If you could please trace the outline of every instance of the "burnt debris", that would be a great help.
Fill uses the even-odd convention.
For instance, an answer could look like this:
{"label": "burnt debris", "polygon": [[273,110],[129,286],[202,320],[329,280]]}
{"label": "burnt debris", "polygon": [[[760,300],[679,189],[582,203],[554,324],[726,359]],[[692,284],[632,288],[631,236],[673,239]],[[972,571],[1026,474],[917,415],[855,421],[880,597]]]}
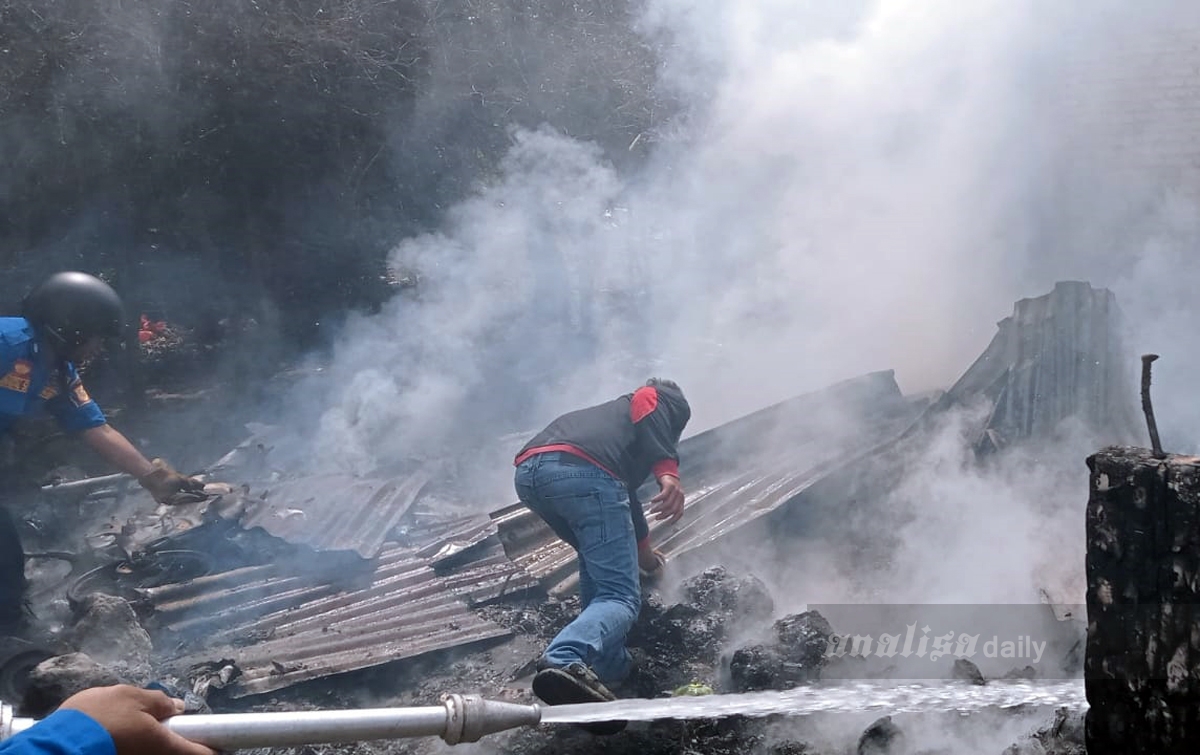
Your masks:
{"label": "burnt debris", "polygon": [[715,686],[724,650],[734,633],[747,631],[769,620],[774,610],[774,602],[764,584],[752,575],[732,576],[721,566],[710,568],[686,580],[682,585],[683,601],[666,607],[654,596],[648,598],[628,641],[635,658],[634,676],[627,684],[630,696],[658,697],[691,684]]}
{"label": "burnt debris", "polygon": [[[96,651],[97,611],[119,616],[136,670],[102,667],[115,677],[169,679],[220,709],[300,707],[333,701],[340,705],[427,702],[444,691],[479,692],[498,699],[529,700],[528,677],[541,647],[578,612],[574,553],[521,505],[481,508],[455,500],[436,484],[441,468],[430,466],[376,479],[308,475],[277,467],[272,455],[280,430],[255,425],[243,443],[210,466],[209,500],[170,509],[156,508],[141,492],[119,484],[83,485],[73,501],[86,533],[38,532],[31,536],[46,554],[66,542],[87,541],[90,550],[35,575],[34,610],[54,652]],[[1026,442],[1046,439],[1063,423],[1076,423],[1115,443],[1136,434],[1132,384],[1118,337],[1120,316],[1111,293],[1080,283],[1063,283],[1046,296],[1020,301],[987,350],[946,393],[904,396],[891,372],[873,373],[791,399],[682,441],[690,494],[684,519],[676,526],[652,525],[653,542],[668,555],[671,575],[693,575],[680,583],[647,590],[640,618],[629,639],[637,670],[618,694],[641,697],[782,689],[856,678],[825,653],[836,627],[816,610],[780,616],[771,593],[748,565],[730,563],[731,554],[753,553],[755,545],[819,538],[856,553],[887,545],[890,521],[878,505],[912,459],[925,451],[937,424],[957,409],[972,407],[969,441],[981,464]],[[503,752],[818,752],[818,745],[774,728],[772,721],[731,718],[716,722],[633,726],[617,740],[599,741],[574,730],[516,732],[499,744]],[[849,747],[896,747],[900,738],[883,736],[903,720],[861,729],[848,742]],[[965,684],[985,682],[978,668],[959,663],[952,675]],[[1009,677],[1027,677],[1034,670],[1014,668]],[[43,684],[42,702],[57,694]]]}
{"label": "burnt debris", "polygon": [[825,618],[815,611],[783,617],[774,623],[774,640],[767,644],[757,644],[742,648],[733,653],[730,663],[730,668],[734,689],[740,692],[774,689],[790,689],[802,683],[818,680],[829,656],[828,651],[833,629]]}
{"label": "burnt debris", "polygon": [[861,735],[857,744],[857,755],[900,755],[908,750],[904,733],[893,721],[891,716],[886,716],[872,723]]}
{"label": "burnt debris", "polygon": [[1200,539],[1200,458],[1171,455],[1160,460],[1152,450],[1124,447],[1107,448],[1088,458],[1091,480],[1087,519],[1088,634],[1085,667],[1088,700],[1087,743],[1088,753],[1180,753],[1194,751],[1200,742],[1199,693],[1195,647],[1198,626],[1191,607],[1197,602]]}

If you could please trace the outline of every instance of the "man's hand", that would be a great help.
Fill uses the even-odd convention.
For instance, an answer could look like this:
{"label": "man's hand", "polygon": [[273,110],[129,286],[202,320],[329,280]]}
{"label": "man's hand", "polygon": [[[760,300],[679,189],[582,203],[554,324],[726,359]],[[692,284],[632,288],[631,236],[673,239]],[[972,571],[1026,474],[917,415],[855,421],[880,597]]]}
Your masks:
{"label": "man's hand", "polygon": [[153,691],[125,685],[87,689],[72,696],[61,705],[59,709],[73,709],[88,715],[107,731],[112,738],[118,755],[215,755],[215,751],[203,745],[189,741],[162,724],[162,720],[181,713],[184,707],[183,701],[174,699],[159,691]]}
{"label": "man's hand", "polygon": [[651,513],[657,521],[668,520],[672,525],[682,517],[684,506],[684,493],[678,478],[672,475],[663,475],[658,477],[660,492],[649,501],[653,504]]}
{"label": "man's hand", "polygon": [[638,543],[638,562],[642,578],[652,581],[660,577],[665,566],[666,559],[664,554],[650,545],[649,537]]}
{"label": "man's hand", "polygon": [[203,482],[195,478],[182,475],[161,459],[154,459],[151,463],[153,468],[151,472],[137,478],[140,485],[148,491],[159,504],[178,505],[198,502],[206,498]]}

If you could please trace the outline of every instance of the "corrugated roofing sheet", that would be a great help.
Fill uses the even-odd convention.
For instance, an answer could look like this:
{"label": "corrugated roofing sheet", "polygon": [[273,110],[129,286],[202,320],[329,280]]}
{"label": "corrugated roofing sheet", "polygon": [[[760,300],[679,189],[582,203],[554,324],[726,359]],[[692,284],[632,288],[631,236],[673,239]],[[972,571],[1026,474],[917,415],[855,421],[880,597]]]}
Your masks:
{"label": "corrugated roofing sheet", "polygon": [[462,561],[469,558],[485,540],[496,535],[495,526],[486,514],[476,514],[452,519],[427,522],[415,527],[404,530],[402,537],[398,542],[416,548],[419,554],[429,559],[434,566],[450,561]]}
{"label": "corrugated roofing sheet", "polygon": [[[853,456],[904,431],[920,412],[918,406],[903,397],[890,371],[871,374],[778,404],[680,442],[681,468],[689,497],[683,518],[674,525],[651,521],[652,542],[669,555],[678,555],[712,541],[796,499],[808,487]],[[577,578],[575,552],[524,506],[515,504],[492,513],[501,540],[510,559],[554,593],[573,589]],[[640,492],[643,502],[652,497],[655,487],[652,482]]]}
{"label": "corrugated roofing sheet", "polygon": [[[651,521],[651,532],[657,548],[676,556],[712,541],[792,502],[816,482],[874,446],[900,436],[920,414],[920,404],[903,397],[891,371],[870,374],[796,398],[696,436],[680,446],[681,459],[688,465],[687,480],[691,491],[684,517],[675,526]],[[643,499],[651,497],[657,488],[652,482],[641,490]]]}
{"label": "corrugated roofing sheet", "polygon": [[570,587],[576,577],[576,558],[574,550],[559,538],[543,521],[520,503],[503,508],[493,514],[498,531],[498,537],[509,559],[532,578],[539,581],[547,590],[556,591]]}
{"label": "corrugated roofing sheet", "polygon": [[485,605],[500,600],[526,594],[534,591],[543,592],[542,584],[522,568],[508,559],[498,539],[492,536],[486,543],[484,548],[473,554],[471,561],[444,572],[438,570],[449,588],[473,606]]}
{"label": "corrugated roofing sheet", "polygon": [[316,678],[366,668],[439,650],[505,637],[511,632],[471,611],[461,596],[421,558],[408,549],[393,547],[381,552],[369,585],[351,591],[333,591],[326,585],[296,583],[273,573],[270,567],[259,567],[178,586],[176,591],[160,587],[150,593],[158,609],[179,614],[181,598],[192,601],[192,606],[219,611],[220,626],[204,637],[202,646],[170,664],[181,674],[218,658],[231,660],[241,674],[227,687],[233,698],[264,693]]}
{"label": "corrugated roofing sheet", "polygon": [[354,551],[367,560],[377,555],[393,529],[410,509],[429,479],[423,473],[403,478],[375,480],[336,475],[306,477],[272,484],[267,490],[265,498],[247,498],[240,520],[244,528],[260,527],[271,534],[295,544],[308,546],[320,551]]}
{"label": "corrugated roofing sheet", "polygon": [[329,582],[313,577],[287,575],[273,564],[239,568],[194,579],[187,582],[139,590],[153,604],[158,624],[181,635],[211,639],[220,628],[242,626],[267,613],[295,606],[314,598],[334,592],[336,588]]}
{"label": "corrugated roofing sheet", "polygon": [[1017,301],[1012,315],[998,323],[998,332],[986,350],[943,397],[942,406],[949,406],[981,395],[992,401],[993,409],[984,430],[996,446],[1049,432],[1069,416],[1112,435],[1114,442],[1131,442],[1140,437],[1134,374],[1136,362],[1129,360],[1120,338],[1120,312],[1112,291],[1097,289],[1084,282],[1058,282],[1049,295]]}

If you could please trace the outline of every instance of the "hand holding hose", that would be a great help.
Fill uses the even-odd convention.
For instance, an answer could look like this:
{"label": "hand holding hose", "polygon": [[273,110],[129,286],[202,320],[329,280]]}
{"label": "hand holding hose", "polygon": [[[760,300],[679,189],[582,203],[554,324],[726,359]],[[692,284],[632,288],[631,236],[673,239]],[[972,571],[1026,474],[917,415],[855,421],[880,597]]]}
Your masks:
{"label": "hand holding hose", "polygon": [[88,689],[71,696],[60,706],[60,710],[76,710],[90,717],[109,733],[113,741],[117,755],[215,755],[215,750],[186,739],[160,722],[184,711],[183,700],[173,699],[162,692],[142,689],[125,684]]}

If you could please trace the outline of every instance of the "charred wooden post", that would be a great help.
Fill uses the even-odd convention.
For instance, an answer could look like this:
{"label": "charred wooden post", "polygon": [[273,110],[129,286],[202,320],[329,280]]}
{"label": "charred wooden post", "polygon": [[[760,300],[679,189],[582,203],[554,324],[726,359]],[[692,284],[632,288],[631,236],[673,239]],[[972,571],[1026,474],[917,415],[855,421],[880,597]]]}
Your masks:
{"label": "charred wooden post", "polygon": [[1196,752],[1200,747],[1200,592],[1200,457],[1170,455],[1159,459],[1152,450],[1111,446],[1089,457],[1090,493],[1086,519],[1088,632],[1085,673],[1088,703],[1086,742],[1088,755],[1155,753],[1159,755]]}
{"label": "charred wooden post", "polygon": [[1143,412],[1145,416],[1154,456],[1160,459],[1165,458],[1166,454],[1163,450],[1155,418],[1150,394],[1151,380],[1151,364],[1159,358],[1157,354],[1147,354],[1142,356],[1141,396]]}

